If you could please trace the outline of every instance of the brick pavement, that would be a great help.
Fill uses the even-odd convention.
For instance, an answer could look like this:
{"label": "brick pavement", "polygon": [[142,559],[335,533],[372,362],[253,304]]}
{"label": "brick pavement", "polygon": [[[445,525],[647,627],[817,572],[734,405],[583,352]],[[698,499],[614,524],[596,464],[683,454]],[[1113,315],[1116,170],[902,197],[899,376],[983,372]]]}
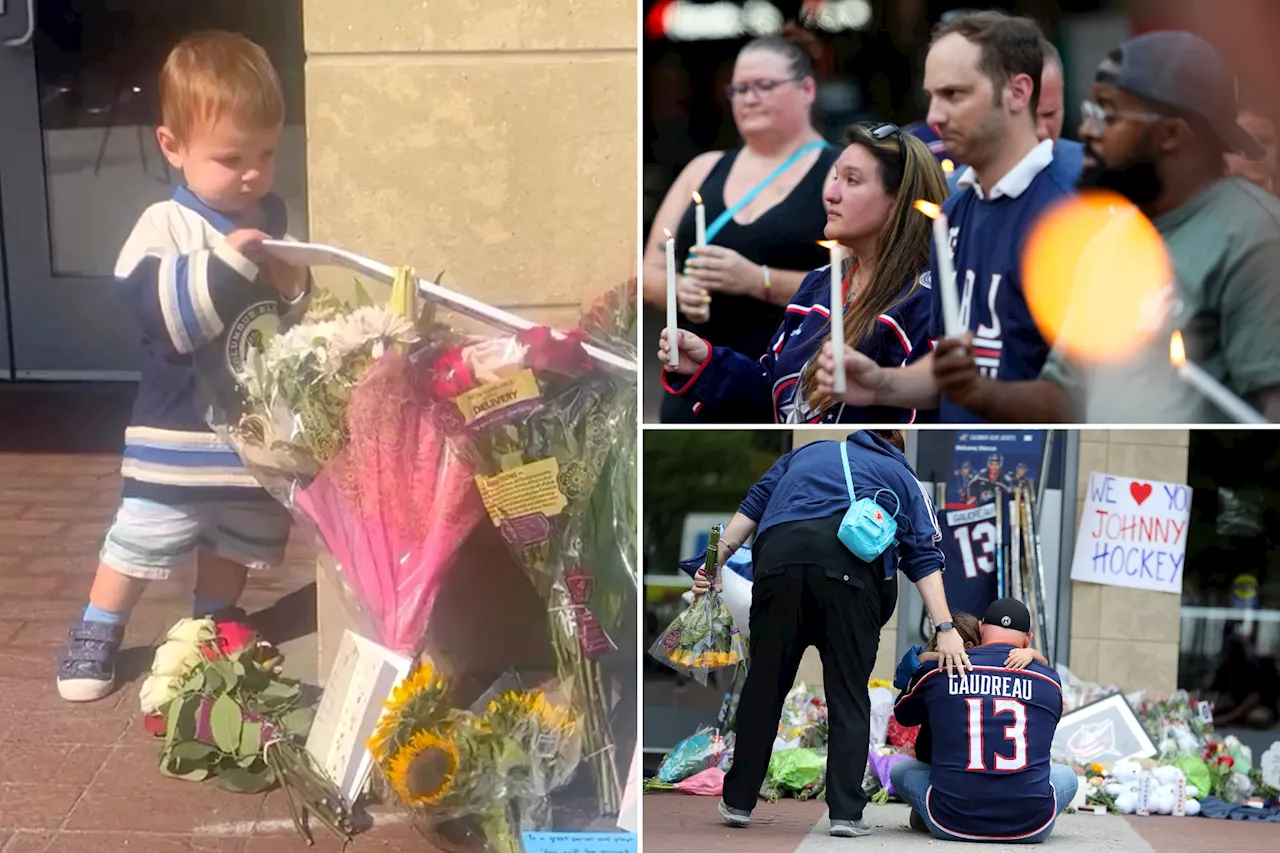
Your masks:
{"label": "brick pavement", "polygon": [[[912,851],[963,850],[965,845],[952,842],[939,842],[906,827],[907,810],[904,805],[869,806],[865,815],[876,829],[870,837],[853,840],[828,838],[824,804],[785,799],[774,805],[761,803],[753,814],[752,828],[744,831],[723,826],[715,811],[715,799],[663,792],[644,795],[642,802],[644,851],[650,853],[689,850],[717,853],[819,853],[841,850],[864,851],[881,850],[908,853]],[[1194,818],[1097,816],[1083,814],[1062,816],[1045,848],[1065,853],[1153,853],[1190,853],[1209,850],[1218,853],[1269,853],[1280,847],[1280,825]],[[993,853],[1028,849],[1020,845],[984,845],[972,849]]]}
{"label": "brick pavement", "polygon": [[[71,851],[165,853],[204,851],[216,853],[286,853],[307,848],[293,830],[281,794],[245,795],[227,793],[214,786],[166,779],[156,771],[157,745],[141,728],[136,691],[149,665],[153,643],[190,607],[190,575],[150,587],[130,624],[120,664],[123,686],[98,704],[73,705],[60,701],[54,685],[54,660],[67,628],[82,609],[101,540],[119,495],[118,452],[132,391],[118,386],[0,386],[0,853],[67,853]],[[274,613],[264,631],[273,641],[272,626],[289,624],[292,635],[314,634],[314,553],[307,543],[293,542],[284,572],[251,580],[244,602],[251,614],[283,601],[309,612]],[[386,816],[352,845],[353,851],[424,851],[430,846],[411,828]],[[320,826],[315,852],[341,849]]]}

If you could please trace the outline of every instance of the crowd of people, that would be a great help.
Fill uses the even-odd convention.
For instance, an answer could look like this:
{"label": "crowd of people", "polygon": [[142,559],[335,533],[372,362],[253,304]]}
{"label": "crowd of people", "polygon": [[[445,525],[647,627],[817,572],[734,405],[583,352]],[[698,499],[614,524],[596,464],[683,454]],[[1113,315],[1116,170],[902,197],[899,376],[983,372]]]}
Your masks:
{"label": "crowd of people", "polygon": [[[1187,31],[1157,31],[1126,40],[1098,64],[1076,141],[1064,138],[1063,61],[1034,20],[981,10],[949,18],[934,31],[921,82],[930,103],[925,121],[905,128],[880,121],[848,128],[838,148],[825,142],[812,123],[813,70],[801,48],[778,36],[752,41],[739,54],[727,92],[743,148],[695,157],[672,185],[655,218],[644,258],[644,297],[652,307],[666,306],[663,229],[676,234],[679,328],[653,334],[664,369],[663,422],[710,423],[1221,422],[1231,416],[1199,387],[1183,380],[1170,357],[1170,337],[1179,332],[1189,360],[1268,420],[1280,420],[1280,339],[1269,332],[1280,322],[1280,290],[1270,281],[1280,256],[1280,201],[1272,193],[1276,151],[1274,126],[1252,106],[1238,102],[1236,76],[1213,46]],[[1108,191],[1123,199],[1113,216],[1142,216],[1158,234],[1170,273],[1121,334],[1123,346],[1100,346],[1098,358],[1058,339],[1027,302],[1027,248],[1037,224],[1087,190]],[[831,345],[832,272],[823,240],[837,240],[853,261],[842,265],[844,350],[838,360]],[[930,221],[914,207],[918,200],[940,204],[948,219],[954,281],[943,282]],[[723,227],[695,247],[694,192]],[[961,333],[945,329],[941,285],[957,289]],[[1117,291],[1132,283],[1117,279],[1102,284]],[[843,392],[836,393],[836,370],[844,372]]]}

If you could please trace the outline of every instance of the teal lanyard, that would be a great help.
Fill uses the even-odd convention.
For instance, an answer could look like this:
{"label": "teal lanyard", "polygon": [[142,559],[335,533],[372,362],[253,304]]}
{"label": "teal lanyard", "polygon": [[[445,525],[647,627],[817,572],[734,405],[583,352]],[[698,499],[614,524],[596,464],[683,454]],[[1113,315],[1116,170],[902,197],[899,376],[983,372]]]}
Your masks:
{"label": "teal lanyard", "polygon": [[767,187],[804,155],[814,150],[827,148],[830,144],[825,140],[817,140],[800,148],[734,205],[721,213],[709,226],[706,233],[706,241],[709,245],[714,238],[733,217],[760,194]]}

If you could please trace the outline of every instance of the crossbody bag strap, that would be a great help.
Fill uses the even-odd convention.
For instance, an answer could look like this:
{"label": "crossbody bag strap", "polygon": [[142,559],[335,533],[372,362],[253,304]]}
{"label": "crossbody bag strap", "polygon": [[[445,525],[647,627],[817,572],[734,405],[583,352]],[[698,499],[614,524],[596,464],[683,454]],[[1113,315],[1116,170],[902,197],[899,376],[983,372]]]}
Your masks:
{"label": "crossbody bag strap", "polygon": [[708,245],[728,222],[732,218],[754,199],[802,156],[816,149],[829,147],[829,143],[825,140],[818,140],[803,146],[752,189],[735,204],[722,212],[707,228],[706,237]]}
{"label": "crossbody bag strap", "polygon": [[841,446],[841,452],[845,482],[851,502],[856,501],[855,491],[852,481],[847,449],[847,441],[842,441]]}

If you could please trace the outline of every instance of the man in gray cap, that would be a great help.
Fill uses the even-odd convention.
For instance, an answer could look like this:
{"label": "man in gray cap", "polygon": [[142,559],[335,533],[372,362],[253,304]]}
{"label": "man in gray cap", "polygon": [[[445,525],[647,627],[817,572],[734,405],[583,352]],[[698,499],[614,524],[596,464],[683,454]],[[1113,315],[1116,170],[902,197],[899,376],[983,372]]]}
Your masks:
{"label": "man in gray cap", "polygon": [[1081,187],[1115,190],[1150,218],[1163,239],[1175,278],[1161,295],[1160,305],[1133,334],[1145,338],[1138,352],[1120,364],[1086,365],[1070,362],[1060,348],[1052,352],[1039,380],[995,384],[977,375],[969,350],[953,341],[941,341],[934,358],[949,371],[938,378],[944,393],[994,421],[1199,423],[1224,421],[1224,412],[1177,376],[1170,362],[1170,336],[1180,329],[1189,359],[1273,421],[1280,420],[1280,226],[1280,200],[1242,179],[1223,177],[1224,153],[1261,157],[1260,145],[1237,122],[1236,79],[1214,48],[1199,37],[1182,31],[1159,31],[1132,38],[1100,63],[1079,135],[1087,146]]}

